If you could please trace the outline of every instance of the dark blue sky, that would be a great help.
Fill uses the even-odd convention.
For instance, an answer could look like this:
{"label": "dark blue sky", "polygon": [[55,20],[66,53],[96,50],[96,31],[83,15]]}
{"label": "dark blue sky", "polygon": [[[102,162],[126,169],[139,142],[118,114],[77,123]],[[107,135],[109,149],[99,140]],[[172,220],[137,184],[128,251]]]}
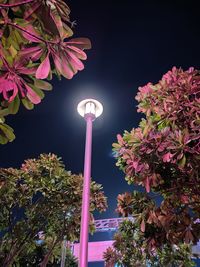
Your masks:
{"label": "dark blue sky", "polygon": [[112,144],[116,139],[116,135],[137,126],[140,118],[136,111],[136,103],[134,99],[138,86],[145,85],[148,81],[157,82],[162,75],[174,66],[186,68],[192,66],[199,68],[200,57],[199,52],[200,42],[198,1],[171,0],[165,1],[135,1],[131,0],[117,1],[99,0],[73,1],[67,1],[71,9],[71,19],[78,21],[75,30],[75,37],[90,37],[92,44],[92,50],[88,52],[88,59],[85,65],[85,70],[79,73],[71,80],[61,79],[63,81],[53,80],[54,90],[48,93],[41,104],[35,107],[34,111],[29,111],[22,108],[17,115],[9,117],[7,121],[15,130],[16,140],[12,143],[1,147],[1,158],[0,163],[1,167],[19,167],[25,158],[35,157],[44,152],[52,152],[62,157],[68,169],[75,173],[82,172],[83,168],[85,128],[85,121],[76,113],[76,107],[79,101],[86,97],[96,98],[104,104],[104,114],[94,122],[93,143],[93,153],[92,176],[98,182],[103,184],[105,192],[109,199],[109,208],[107,212],[101,215],[102,218],[115,217],[116,198],[118,193],[133,189],[126,184],[123,178],[123,174],[118,170],[112,157]]}

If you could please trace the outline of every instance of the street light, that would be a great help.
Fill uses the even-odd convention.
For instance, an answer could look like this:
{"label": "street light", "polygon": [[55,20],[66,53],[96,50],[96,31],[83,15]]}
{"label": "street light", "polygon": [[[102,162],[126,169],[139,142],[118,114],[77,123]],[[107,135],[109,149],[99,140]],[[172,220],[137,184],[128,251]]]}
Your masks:
{"label": "street light", "polygon": [[85,148],[84,171],[84,176],[83,189],[82,200],[81,223],[80,243],[79,256],[79,267],[88,267],[88,247],[89,215],[90,193],[91,168],[92,141],[92,124],[95,119],[101,115],[103,111],[103,107],[101,103],[96,100],[92,99],[85,99],[78,104],[77,109],[78,113],[85,119],[86,123],[86,137]]}

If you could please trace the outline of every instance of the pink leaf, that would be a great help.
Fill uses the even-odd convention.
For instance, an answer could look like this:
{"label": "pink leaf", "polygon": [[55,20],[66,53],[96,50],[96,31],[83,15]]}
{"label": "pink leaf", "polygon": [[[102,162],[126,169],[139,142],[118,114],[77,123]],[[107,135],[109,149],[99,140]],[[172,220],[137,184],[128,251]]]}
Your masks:
{"label": "pink leaf", "polygon": [[168,153],[164,154],[162,158],[163,160],[163,162],[170,162],[170,161],[173,156],[173,153],[172,155],[169,151]]}
{"label": "pink leaf", "polygon": [[32,61],[36,61],[41,58],[42,54],[43,54],[43,50],[41,49],[32,54],[30,58]]}
{"label": "pink leaf", "polygon": [[13,93],[11,97],[10,95],[9,102],[12,102],[15,98],[18,93],[18,89],[16,84],[13,84]]}
{"label": "pink leaf", "polygon": [[39,66],[36,72],[36,78],[39,79],[46,79],[48,76],[50,71],[50,67],[49,54],[48,54],[41,64]]}
{"label": "pink leaf", "polygon": [[60,55],[59,57],[56,53],[52,53],[52,55],[54,62],[56,68],[58,73],[61,74],[62,74],[62,67],[61,60]]}
{"label": "pink leaf", "polygon": [[143,233],[145,232],[145,223],[144,218],[141,223],[141,224],[140,228]]}
{"label": "pink leaf", "polygon": [[91,43],[89,39],[87,38],[76,38],[72,39],[64,44],[66,44],[66,46],[70,45],[75,46],[81,49],[91,49]]}
{"label": "pink leaf", "polygon": [[117,134],[117,138],[118,142],[120,145],[124,145],[124,141],[121,135],[119,134]]}
{"label": "pink leaf", "polygon": [[84,69],[84,65],[71,51],[70,53],[68,49],[67,53],[68,55],[68,59],[73,68],[77,69],[78,70],[82,70]]}
{"label": "pink leaf", "polygon": [[25,48],[19,52],[20,57],[24,59],[30,58],[31,59],[34,61],[36,61],[40,58],[43,53],[43,49],[39,46],[35,46],[33,47]]}
{"label": "pink leaf", "polygon": [[66,61],[66,64],[63,64],[63,76],[67,78],[67,79],[71,79],[74,75],[75,74],[70,67]]}
{"label": "pink leaf", "polygon": [[162,152],[165,148],[165,146],[161,143],[158,148],[158,150],[157,148],[158,152]]}
{"label": "pink leaf", "polygon": [[144,181],[145,188],[148,194],[150,191],[150,181],[148,175]]}
{"label": "pink leaf", "polygon": [[39,96],[33,91],[33,89],[26,84],[24,82],[24,85],[27,91],[27,97],[33,104],[37,104],[41,102],[41,100]]}
{"label": "pink leaf", "polygon": [[65,56],[63,61],[64,61],[66,62],[62,62],[60,57],[56,54],[52,54],[55,66],[58,72],[68,79],[71,79],[72,78],[74,74],[72,70],[68,64],[67,59],[65,61]]}
{"label": "pink leaf", "polygon": [[[18,93],[18,89],[16,84],[12,81],[3,79],[3,81],[1,85],[0,92],[4,93],[3,94],[4,99],[10,101],[8,102],[12,102],[17,94]],[[12,91],[12,96],[11,94]]]}
{"label": "pink leaf", "polygon": [[88,59],[87,58],[87,56],[85,52],[78,48],[74,46],[68,45],[70,46],[67,46],[69,49],[73,51],[73,54],[75,51],[76,56],[81,59],[84,60]]}
{"label": "pink leaf", "polygon": [[34,67],[30,68],[26,68],[18,69],[19,70],[21,74],[34,75],[36,71],[36,68]]}
{"label": "pink leaf", "polygon": [[136,172],[137,172],[138,165],[138,161],[133,161],[132,164]]}

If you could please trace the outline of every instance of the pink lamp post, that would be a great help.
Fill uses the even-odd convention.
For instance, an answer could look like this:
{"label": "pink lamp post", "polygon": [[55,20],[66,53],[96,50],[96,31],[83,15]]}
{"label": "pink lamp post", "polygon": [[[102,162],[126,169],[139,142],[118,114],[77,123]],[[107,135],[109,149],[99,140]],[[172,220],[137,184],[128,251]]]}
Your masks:
{"label": "pink lamp post", "polygon": [[86,138],[85,149],[84,172],[84,179],[83,188],[82,201],[81,224],[80,242],[79,259],[79,267],[88,267],[88,243],[89,221],[89,214],[90,196],[90,192],[91,170],[91,166],[92,144],[92,124],[95,119],[101,115],[103,111],[103,107],[101,103],[96,100],[92,99],[88,99],[81,101],[78,105],[77,109],[79,114],[85,119],[86,123]]}

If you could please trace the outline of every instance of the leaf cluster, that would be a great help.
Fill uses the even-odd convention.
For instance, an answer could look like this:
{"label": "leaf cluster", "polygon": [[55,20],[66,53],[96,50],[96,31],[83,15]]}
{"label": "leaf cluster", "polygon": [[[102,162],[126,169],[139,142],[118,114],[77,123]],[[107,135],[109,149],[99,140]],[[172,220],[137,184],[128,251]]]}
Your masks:
{"label": "leaf cluster", "polygon": [[[66,170],[60,158],[53,154],[41,154],[39,158],[26,160],[22,165],[20,169],[0,169],[0,230],[1,234],[0,239],[0,258],[1,266],[9,266],[24,257],[28,258],[34,256],[38,247],[38,240],[42,241],[42,251],[44,257],[42,261],[54,261],[59,259],[56,251],[60,248],[64,236],[69,242],[73,242],[79,239],[81,210],[82,194],[83,178],[81,174],[77,175]],[[91,184],[91,204],[90,209],[91,227],[90,231],[94,230],[93,221],[93,211],[97,210],[101,212],[105,210],[107,206],[107,201],[102,190],[102,186],[93,181]]]}
{"label": "leaf cluster", "polygon": [[[138,101],[138,111],[146,116],[141,121],[138,128],[133,128],[130,132],[125,131],[123,136],[117,135],[117,143],[113,144],[113,148],[117,162],[116,165],[126,174],[125,178],[129,184],[143,186],[146,192],[144,193],[137,192],[129,193],[125,193],[118,196],[118,201],[117,212],[122,216],[130,216],[134,218],[137,228],[141,233],[144,238],[144,242],[147,255],[147,259],[151,261],[151,255],[156,255],[158,263],[165,267],[171,256],[176,263],[176,259],[181,259],[177,266],[190,266],[190,258],[191,254],[190,245],[196,244],[200,237],[200,226],[198,218],[200,217],[200,128],[200,75],[199,71],[192,68],[186,71],[174,67],[171,71],[167,72],[157,84],[149,83],[143,87],[139,87],[139,91],[136,97]],[[185,258],[188,262],[183,260],[185,254]],[[177,245],[178,249],[174,250]],[[133,248],[132,252],[135,253]]]}
{"label": "leaf cluster", "polygon": [[60,80],[62,76],[70,80],[79,70],[84,68],[82,61],[88,58],[83,50],[91,47],[90,41],[86,38],[71,38],[73,34],[72,28],[74,24],[70,21],[70,9],[64,0],[26,0],[16,1],[10,0],[8,1],[1,1],[0,6],[0,101],[0,143],[5,144],[12,141],[15,137],[13,131],[4,121],[4,117],[10,114],[15,114],[19,111],[20,103],[27,109],[33,109],[35,104],[39,104],[45,95],[45,91],[53,89],[50,83],[44,80],[51,80],[55,74]]}

